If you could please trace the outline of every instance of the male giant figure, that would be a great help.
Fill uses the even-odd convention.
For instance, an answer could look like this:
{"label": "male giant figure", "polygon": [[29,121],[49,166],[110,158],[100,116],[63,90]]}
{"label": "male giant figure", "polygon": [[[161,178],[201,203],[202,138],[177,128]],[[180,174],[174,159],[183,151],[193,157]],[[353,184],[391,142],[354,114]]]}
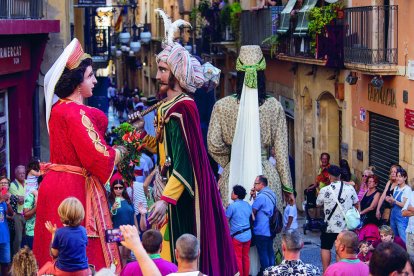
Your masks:
{"label": "male giant figure", "polygon": [[[158,71],[156,77],[160,84],[159,93],[166,96],[166,101],[158,108],[156,133],[156,137],[145,135],[144,141],[152,152],[159,152],[159,164],[161,168],[165,165],[168,156],[171,160],[171,164],[168,168],[166,185],[160,200],[155,203],[149,219],[150,223],[154,225],[162,224],[167,220],[167,224],[164,240],[169,239],[171,252],[174,252],[176,241],[182,234],[189,233],[194,234],[200,242],[201,251],[200,258],[200,271],[205,274],[226,276],[238,274],[237,266],[228,226],[215,178],[206,153],[201,132],[199,115],[195,103],[185,92],[193,92],[204,85],[205,81],[203,73],[203,68],[197,60],[189,54],[187,50],[171,39],[166,39],[164,49],[157,57]],[[175,31],[171,23],[162,12],[166,26],[167,34]]]}

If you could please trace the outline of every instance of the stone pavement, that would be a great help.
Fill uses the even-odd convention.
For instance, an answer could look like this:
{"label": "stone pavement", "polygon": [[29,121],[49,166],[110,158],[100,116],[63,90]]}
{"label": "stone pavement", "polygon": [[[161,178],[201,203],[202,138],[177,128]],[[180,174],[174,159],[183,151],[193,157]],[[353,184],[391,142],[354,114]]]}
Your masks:
{"label": "stone pavement", "polygon": [[[303,236],[304,242],[304,247],[301,252],[301,258],[303,262],[312,264],[319,267],[322,272],[322,264],[320,254],[320,231],[307,231],[305,236],[303,233],[303,225],[305,222],[305,216],[298,213],[298,222],[299,230]],[[334,263],[336,258],[335,247],[331,251],[331,263]]]}

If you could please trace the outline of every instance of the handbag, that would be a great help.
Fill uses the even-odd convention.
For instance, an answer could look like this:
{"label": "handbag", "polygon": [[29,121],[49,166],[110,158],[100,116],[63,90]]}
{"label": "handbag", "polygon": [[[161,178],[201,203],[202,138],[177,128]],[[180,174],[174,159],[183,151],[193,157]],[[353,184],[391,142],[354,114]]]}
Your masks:
{"label": "handbag", "polygon": [[361,222],[361,218],[360,214],[356,208],[354,206],[345,212],[344,211],[338,199],[336,198],[337,203],[339,206],[341,211],[344,216],[346,224],[347,229],[349,230],[353,230],[357,228],[360,224]]}
{"label": "handbag", "polygon": [[[327,219],[322,223],[320,228],[322,232],[326,232],[328,225],[328,223],[335,211],[338,205],[338,199],[336,204],[337,205],[335,205]],[[343,187],[343,183],[341,180],[340,192],[339,190],[338,198],[340,198],[340,197],[342,193]],[[331,189],[332,191],[332,188]]]}

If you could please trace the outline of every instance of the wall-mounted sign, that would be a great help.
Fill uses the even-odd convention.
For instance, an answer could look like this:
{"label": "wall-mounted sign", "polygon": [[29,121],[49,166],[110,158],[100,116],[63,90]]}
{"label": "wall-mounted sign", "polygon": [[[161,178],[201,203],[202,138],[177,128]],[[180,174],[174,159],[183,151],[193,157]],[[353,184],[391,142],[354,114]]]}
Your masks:
{"label": "wall-mounted sign", "polygon": [[106,0],[78,0],[78,7],[102,7],[106,6]]}
{"label": "wall-mounted sign", "polygon": [[393,107],[397,107],[396,102],[396,93],[395,89],[391,88],[384,88],[386,87],[377,88],[373,86],[370,84],[368,84],[368,100],[371,101],[380,103],[389,106]]}
{"label": "wall-mounted sign", "polygon": [[360,116],[359,117],[361,122],[365,122],[366,118],[366,112],[365,108],[361,107],[360,110],[360,114],[359,114]]}
{"label": "wall-mounted sign", "polygon": [[26,40],[10,39],[2,39],[0,42],[0,75],[8,74],[23,71],[30,69],[30,53],[29,44]]}
{"label": "wall-mounted sign", "polygon": [[405,108],[404,116],[405,120],[405,127],[414,130],[414,110]]}

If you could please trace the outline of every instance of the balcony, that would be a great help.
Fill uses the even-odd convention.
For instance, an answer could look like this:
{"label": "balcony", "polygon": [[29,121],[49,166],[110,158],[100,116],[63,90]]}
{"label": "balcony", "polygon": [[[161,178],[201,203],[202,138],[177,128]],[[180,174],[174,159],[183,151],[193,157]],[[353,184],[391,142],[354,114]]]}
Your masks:
{"label": "balcony", "polygon": [[349,8],[345,9],[345,18],[346,32],[344,42],[344,60],[346,68],[369,74],[384,75],[394,75],[398,74],[398,14],[398,5],[391,5],[389,6],[369,6]]}
{"label": "balcony", "polygon": [[107,66],[109,59],[110,53],[110,49],[109,45],[111,45],[110,40],[110,27],[100,27],[90,28],[85,25],[85,51],[91,55],[94,62],[94,67],[99,68],[103,68]]}
{"label": "balcony", "polygon": [[43,0],[0,0],[0,19],[41,19],[43,16]]}
{"label": "balcony", "polygon": [[[337,7],[328,5],[315,8],[317,0],[305,0],[299,11],[295,13],[293,10],[296,0],[289,0],[285,7],[281,12],[279,24],[277,28],[278,37],[277,54],[277,59],[288,61],[337,68],[343,67],[343,38],[344,34],[343,27],[343,20]],[[318,20],[325,19],[329,23],[322,27],[319,34],[309,29],[310,23],[312,22],[311,13],[313,8],[320,16]]]}
{"label": "balcony", "polygon": [[262,43],[267,38],[276,34],[278,24],[278,20],[280,13],[283,9],[283,6],[275,6],[267,9],[263,9],[256,11],[243,11],[240,18],[241,38],[241,45],[260,45],[266,48],[269,46]]}

